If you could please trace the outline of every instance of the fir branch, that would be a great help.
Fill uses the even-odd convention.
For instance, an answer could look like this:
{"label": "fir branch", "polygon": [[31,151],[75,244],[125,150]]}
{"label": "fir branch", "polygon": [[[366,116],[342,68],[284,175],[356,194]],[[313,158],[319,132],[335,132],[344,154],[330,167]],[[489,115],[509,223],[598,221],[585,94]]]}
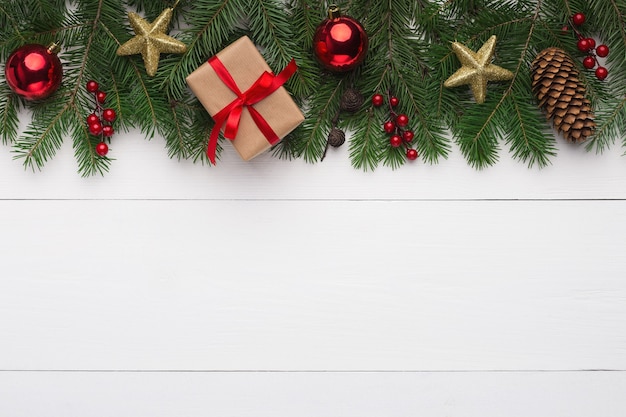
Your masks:
{"label": "fir branch", "polygon": [[309,108],[305,110],[305,121],[298,130],[298,135],[297,139],[291,141],[290,145],[295,151],[295,155],[302,157],[308,162],[314,162],[319,161],[323,153],[327,139],[327,135],[331,127],[331,120],[337,112],[339,108],[339,101],[343,88],[343,80],[332,77],[329,81],[320,87],[320,91],[314,96],[309,104]]}
{"label": "fir branch", "polygon": [[309,53],[300,53],[297,45],[294,26],[290,20],[289,12],[285,8],[283,1],[273,0],[248,0],[247,11],[247,26],[254,41],[263,47],[263,55],[270,67],[277,72],[289,63],[294,58],[300,65],[299,71],[287,81],[287,86],[292,93],[299,97],[306,96],[314,91],[314,75],[312,71],[313,64]]}
{"label": "fir branch", "polygon": [[247,0],[198,0],[193,3],[193,7],[185,8],[183,16],[187,28],[183,30],[179,39],[187,44],[188,50],[183,56],[174,60],[168,60],[162,63],[159,70],[164,76],[161,80],[161,88],[166,91],[168,98],[178,100],[185,98],[189,94],[185,78],[209,58],[217,53],[233,40],[232,35],[244,17],[245,8]]}
{"label": "fir branch", "polygon": [[4,145],[9,144],[14,142],[18,138],[19,122],[18,109],[19,111],[19,102],[14,94],[13,95],[6,84],[2,83],[0,86],[0,136]]}

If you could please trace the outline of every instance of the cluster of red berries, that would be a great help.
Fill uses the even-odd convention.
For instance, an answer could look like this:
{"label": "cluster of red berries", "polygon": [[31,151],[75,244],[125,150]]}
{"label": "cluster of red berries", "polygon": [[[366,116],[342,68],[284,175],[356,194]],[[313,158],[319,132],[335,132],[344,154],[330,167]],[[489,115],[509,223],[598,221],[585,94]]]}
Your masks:
{"label": "cluster of red berries", "polygon": [[97,154],[103,157],[107,155],[109,149],[105,139],[110,141],[110,137],[114,134],[114,130],[112,124],[116,119],[117,116],[115,110],[111,108],[104,108],[103,106],[106,100],[107,94],[99,89],[99,84],[95,81],[91,80],[86,83],[86,88],[88,92],[93,94],[95,103],[95,107],[93,112],[87,116],[86,120],[89,131],[92,135],[100,137],[100,141],[95,148]]}
{"label": "cluster of red berries", "polygon": [[582,61],[584,67],[591,70],[595,68],[595,75],[597,79],[601,81],[607,78],[608,74],[608,70],[599,64],[597,57],[605,58],[609,53],[609,49],[607,45],[603,44],[596,47],[596,41],[592,38],[583,36],[576,28],[583,25],[586,20],[586,16],[582,13],[577,13],[572,16],[571,21],[574,27],[574,31],[577,37],[577,47],[580,51],[588,54]]}
{"label": "cluster of red berries", "polygon": [[[406,149],[406,157],[410,160],[414,160],[418,158],[418,153],[416,149],[411,148],[410,144],[414,138],[414,132],[411,130],[406,128],[409,124],[409,117],[405,114],[397,114],[395,108],[399,105],[400,101],[397,97],[388,94],[389,116],[390,114],[389,120],[383,124],[383,130],[389,135],[389,142],[392,147],[397,148],[404,145]],[[385,99],[382,94],[375,94],[372,98],[372,105],[375,107],[382,107],[385,103]]]}

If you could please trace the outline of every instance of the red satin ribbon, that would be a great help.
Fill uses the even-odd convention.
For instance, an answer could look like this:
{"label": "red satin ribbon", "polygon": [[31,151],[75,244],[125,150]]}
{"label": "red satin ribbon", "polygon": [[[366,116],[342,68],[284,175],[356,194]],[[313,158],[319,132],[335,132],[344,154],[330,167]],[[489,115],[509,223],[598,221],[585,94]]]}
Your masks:
{"label": "red satin ribbon", "polygon": [[212,163],[215,164],[216,150],[220,131],[225,122],[224,137],[232,141],[236,137],[243,108],[247,107],[252,118],[270,144],[276,144],[280,139],[263,117],[252,105],[266,98],[284,84],[298,69],[294,59],[277,75],[265,71],[253,85],[246,91],[242,93],[229,72],[216,55],[208,61],[220,79],[236,94],[237,98],[213,116],[215,124],[210,136],[207,151],[207,155]]}

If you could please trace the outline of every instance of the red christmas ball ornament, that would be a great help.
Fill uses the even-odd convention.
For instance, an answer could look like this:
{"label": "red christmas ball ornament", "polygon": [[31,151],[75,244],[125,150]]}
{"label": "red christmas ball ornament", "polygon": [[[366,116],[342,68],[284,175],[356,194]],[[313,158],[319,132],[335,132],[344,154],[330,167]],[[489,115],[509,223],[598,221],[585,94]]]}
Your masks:
{"label": "red christmas ball ornament", "polygon": [[399,103],[399,99],[397,97],[393,96],[389,99],[390,106],[391,105],[393,107],[397,107]]}
{"label": "red christmas ball ornament", "polygon": [[366,55],[368,46],[368,37],[362,25],[356,20],[348,16],[341,16],[340,10],[336,5],[332,5],[329,9],[327,18],[317,28],[313,40],[314,52],[320,63],[326,68],[334,72],[344,72],[352,70],[360,64],[364,59]]}
{"label": "red christmas ball ornament", "polygon": [[415,160],[418,158],[418,154],[417,150],[410,148],[406,150],[406,153],[407,159],[411,160]]}
{"label": "red christmas ball ornament", "polygon": [[414,132],[410,130],[407,130],[403,132],[403,140],[406,142],[411,142],[414,138]]}
{"label": "red christmas ball ornament", "polygon": [[60,49],[58,44],[54,43],[47,47],[39,44],[27,44],[15,50],[10,56],[5,66],[5,77],[10,88],[17,94],[27,100],[41,100],[46,98],[53,94],[60,86],[63,74],[62,65],[57,55]]}

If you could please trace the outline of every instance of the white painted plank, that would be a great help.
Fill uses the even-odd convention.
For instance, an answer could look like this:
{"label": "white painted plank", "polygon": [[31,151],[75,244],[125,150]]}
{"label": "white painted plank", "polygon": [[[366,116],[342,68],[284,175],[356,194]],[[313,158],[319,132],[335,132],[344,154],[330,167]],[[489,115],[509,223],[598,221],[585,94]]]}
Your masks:
{"label": "white painted plank", "polygon": [[0,336],[0,369],[225,370],[490,370],[626,369],[625,201],[430,202],[286,201],[0,201]]}
{"label": "white painted plank", "polygon": [[340,416],[344,417],[417,416],[441,417],[456,416],[479,417],[586,417],[590,416],[621,417],[626,413],[626,374],[622,372],[583,372],[549,373],[538,373],[316,373],[93,373],[0,373],[0,415],[15,417],[109,417],[161,417],[180,416],[193,417],[220,416],[247,417]]}
{"label": "white painted plank", "polygon": [[626,158],[622,157],[623,150],[618,144],[601,156],[585,152],[583,148],[559,143],[559,156],[545,169],[531,169],[513,160],[505,150],[498,165],[479,172],[467,165],[456,146],[448,159],[432,167],[417,160],[396,171],[383,167],[373,173],[365,173],[350,167],[347,146],[332,151],[322,164],[308,164],[302,161],[283,161],[265,154],[250,162],[242,162],[226,142],[224,156],[217,167],[195,165],[188,161],[169,160],[162,139],[147,141],[138,133],[115,136],[110,155],[115,158],[111,172],[104,177],[82,179],[76,173],[76,165],[70,143],[66,144],[40,174],[24,170],[20,163],[11,159],[13,155],[8,147],[0,148],[0,199],[108,198],[195,199],[553,199],[572,198],[577,199],[626,198]]}

